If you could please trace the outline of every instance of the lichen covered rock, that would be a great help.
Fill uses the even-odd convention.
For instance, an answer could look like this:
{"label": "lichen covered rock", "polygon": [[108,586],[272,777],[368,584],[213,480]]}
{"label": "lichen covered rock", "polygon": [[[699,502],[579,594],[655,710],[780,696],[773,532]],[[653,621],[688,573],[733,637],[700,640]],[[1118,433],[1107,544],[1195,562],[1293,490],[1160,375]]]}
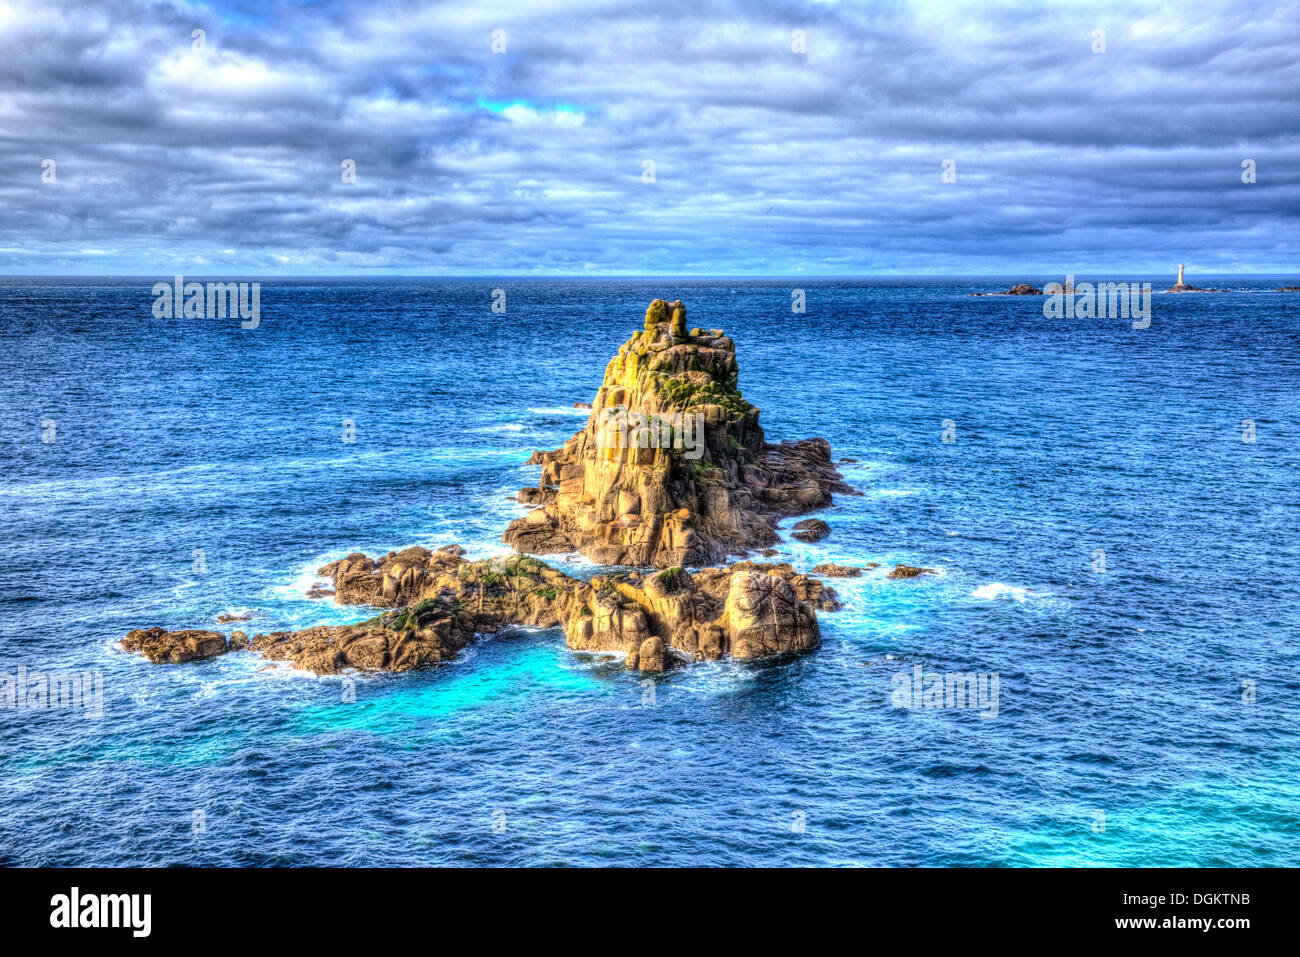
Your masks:
{"label": "lichen covered rock", "polygon": [[409,671],[448,660],[475,637],[474,616],[452,602],[433,598],[404,609],[386,613],[372,620],[351,626],[320,626],[296,632],[280,632],[255,635],[250,648],[268,659],[286,661],[298,669],[319,674],[333,674],[349,669],[361,671]]}

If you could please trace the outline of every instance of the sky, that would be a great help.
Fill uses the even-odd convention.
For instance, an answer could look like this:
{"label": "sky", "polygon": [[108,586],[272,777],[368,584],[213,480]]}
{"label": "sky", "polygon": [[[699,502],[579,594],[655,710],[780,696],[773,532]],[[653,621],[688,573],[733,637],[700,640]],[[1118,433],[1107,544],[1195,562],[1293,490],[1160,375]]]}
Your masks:
{"label": "sky", "polygon": [[93,275],[773,276],[1171,274],[1182,261],[1195,273],[1300,273],[1300,2],[765,2],[550,0],[414,3],[0,0],[0,274]]}

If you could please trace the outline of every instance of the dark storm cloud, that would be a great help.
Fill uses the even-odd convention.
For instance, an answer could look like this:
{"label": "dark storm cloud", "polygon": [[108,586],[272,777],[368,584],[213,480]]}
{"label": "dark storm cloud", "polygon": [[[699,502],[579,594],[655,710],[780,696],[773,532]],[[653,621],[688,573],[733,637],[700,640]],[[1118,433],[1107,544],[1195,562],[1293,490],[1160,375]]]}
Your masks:
{"label": "dark storm cloud", "polygon": [[[0,268],[9,273],[68,272],[303,274],[316,272],[820,274],[1168,269],[1181,260],[1202,271],[1294,270],[1300,195],[1300,9],[1295,3],[1245,10],[1238,4],[903,4],[741,4],[570,2],[514,4],[46,4],[38,8],[0,1]],[[342,160],[356,160],[357,183],[340,182]],[[1242,160],[1258,163],[1258,183],[1242,183]],[[792,52],[792,31],[805,31],[807,53]],[[956,162],[956,183],[941,182],[941,163]],[[44,159],[56,161],[56,182],[41,182]],[[495,29],[505,30],[506,53],[490,50]],[[656,182],[641,182],[645,159],[655,161]],[[193,29],[206,30],[206,49],[192,50]],[[1093,53],[1094,30],[1105,30],[1105,53]]]}

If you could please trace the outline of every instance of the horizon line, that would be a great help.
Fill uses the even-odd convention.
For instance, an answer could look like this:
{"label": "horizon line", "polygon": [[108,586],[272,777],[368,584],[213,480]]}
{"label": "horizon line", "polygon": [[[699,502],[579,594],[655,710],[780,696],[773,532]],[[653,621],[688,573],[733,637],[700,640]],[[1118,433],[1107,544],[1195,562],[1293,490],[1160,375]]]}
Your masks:
{"label": "horizon line", "polygon": [[[309,280],[378,279],[455,281],[491,280],[571,281],[580,280],[609,281],[613,280],[634,281],[672,280],[683,281],[784,281],[788,280],[813,281],[897,280],[902,279],[931,280],[1004,280],[1018,276],[1055,277],[1057,273],[1025,271],[1018,273],[876,273],[824,275],[792,274],[683,274],[675,273],[631,274],[598,274],[586,273],[541,275],[524,273],[446,274],[400,273],[335,273],[293,274],[241,272],[183,272],[178,275],[202,278],[242,278],[252,280]],[[173,279],[178,273],[7,273],[0,270],[0,280],[21,279],[132,279],[160,281],[160,277]],[[1191,275],[1210,277],[1275,278],[1300,275],[1300,269],[1289,272],[1228,272],[1192,271]],[[1129,272],[1087,269],[1075,269],[1059,275],[1084,276],[1132,276],[1165,275],[1164,271],[1140,270]],[[1167,274],[1177,277],[1176,267]]]}

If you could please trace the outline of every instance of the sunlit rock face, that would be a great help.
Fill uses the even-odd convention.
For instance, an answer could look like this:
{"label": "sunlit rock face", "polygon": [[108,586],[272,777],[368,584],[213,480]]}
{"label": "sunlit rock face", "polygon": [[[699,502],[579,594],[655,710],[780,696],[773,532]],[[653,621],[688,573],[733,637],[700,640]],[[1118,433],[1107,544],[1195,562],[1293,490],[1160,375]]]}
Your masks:
{"label": "sunlit rock face", "polygon": [[776,520],[829,505],[834,492],[854,494],[831,464],[831,449],[823,438],[768,444],[759,423],[760,411],[741,396],[735,343],[719,329],[687,328],[685,306],[656,299],[648,307],[643,328],[622,345],[608,364],[585,428],[556,450],[535,453],[530,462],[542,468],[539,486],[521,491],[520,500],[538,507],[510,524],[502,538],[516,550],[537,554],[578,551],[597,564],[647,567],[701,566],[777,542]]}

